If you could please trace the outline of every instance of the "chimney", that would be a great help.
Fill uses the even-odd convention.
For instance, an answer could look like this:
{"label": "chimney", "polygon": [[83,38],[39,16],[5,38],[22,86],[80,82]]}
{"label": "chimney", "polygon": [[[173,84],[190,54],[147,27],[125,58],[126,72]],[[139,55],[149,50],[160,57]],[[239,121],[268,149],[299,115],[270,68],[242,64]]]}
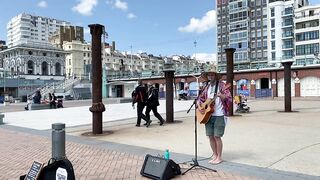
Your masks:
{"label": "chimney", "polygon": [[116,49],[115,45],[115,41],[112,41],[112,51],[114,52]]}

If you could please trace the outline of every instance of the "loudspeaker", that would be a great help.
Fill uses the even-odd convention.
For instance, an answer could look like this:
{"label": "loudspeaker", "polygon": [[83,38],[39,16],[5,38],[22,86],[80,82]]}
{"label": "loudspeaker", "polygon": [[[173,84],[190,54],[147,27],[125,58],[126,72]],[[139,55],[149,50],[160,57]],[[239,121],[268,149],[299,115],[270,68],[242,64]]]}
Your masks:
{"label": "loudspeaker", "polygon": [[154,156],[147,154],[144,161],[142,168],[140,172],[141,175],[152,179],[159,180],[165,180],[170,179],[177,175],[180,175],[181,173],[180,166],[177,164],[172,160],[167,160],[163,158]]}

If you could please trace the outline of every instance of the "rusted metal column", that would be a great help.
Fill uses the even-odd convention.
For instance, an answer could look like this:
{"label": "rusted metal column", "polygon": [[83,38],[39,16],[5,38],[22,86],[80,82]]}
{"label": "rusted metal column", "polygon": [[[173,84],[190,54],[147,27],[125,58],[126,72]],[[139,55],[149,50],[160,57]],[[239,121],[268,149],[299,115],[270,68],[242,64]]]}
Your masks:
{"label": "rusted metal column", "polygon": [[174,121],[174,111],[173,94],[174,93],[173,86],[174,72],[175,72],[174,68],[174,64],[170,62],[164,64],[164,70],[163,70],[165,74],[166,86],[166,122],[169,123],[173,123]]}
{"label": "rusted metal column", "polygon": [[[227,73],[226,71],[227,79],[227,83],[230,83],[231,87],[233,87],[234,72],[233,74],[234,66],[234,60],[233,56],[236,49],[234,48],[226,48],[225,51],[226,51],[227,65]],[[230,106],[229,115],[232,116],[233,116],[233,106],[234,105]],[[232,99],[233,99],[233,94],[234,96],[233,89],[233,88],[230,91]]]}
{"label": "rusted metal column", "polygon": [[102,52],[101,43],[101,37],[104,31],[104,26],[103,26],[99,24],[91,24],[90,26],[89,24],[90,30],[90,32],[92,36],[92,86],[92,106],[88,109],[92,112],[93,116],[92,122],[93,134],[101,134],[103,133],[102,122],[102,114],[105,110],[105,106],[102,102],[102,55],[101,50]]}
{"label": "rusted metal column", "polygon": [[284,83],[285,93],[284,91],[285,99],[285,112],[292,112],[291,99],[291,66],[293,63],[293,61],[283,61],[285,62],[281,62],[284,67]]}

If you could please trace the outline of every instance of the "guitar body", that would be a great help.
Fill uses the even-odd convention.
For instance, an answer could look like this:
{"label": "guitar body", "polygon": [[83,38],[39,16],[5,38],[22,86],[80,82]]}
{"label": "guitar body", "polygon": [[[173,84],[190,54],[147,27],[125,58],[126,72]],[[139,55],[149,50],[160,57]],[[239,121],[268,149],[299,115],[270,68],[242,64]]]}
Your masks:
{"label": "guitar body", "polygon": [[196,111],[197,120],[198,120],[200,124],[206,124],[209,120],[211,116],[211,115],[214,111],[214,99],[208,99],[198,107]]}
{"label": "guitar body", "polygon": [[[209,98],[197,108],[196,111],[197,120],[198,120],[200,124],[206,124],[210,119],[211,115],[214,111],[214,108],[216,96],[215,95],[213,99]],[[223,91],[231,87],[232,86],[228,83],[222,90]]]}

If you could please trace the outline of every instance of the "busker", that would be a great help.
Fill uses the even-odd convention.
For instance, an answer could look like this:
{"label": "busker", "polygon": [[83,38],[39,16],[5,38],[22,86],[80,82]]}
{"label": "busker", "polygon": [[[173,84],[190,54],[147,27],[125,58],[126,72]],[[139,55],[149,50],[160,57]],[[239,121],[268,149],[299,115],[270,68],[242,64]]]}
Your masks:
{"label": "busker", "polygon": [[210,104],[210,108],[214,108],[209,120],[205,125],[206,131],[206,135],[209,137],[210,145],[214,155],[212,159],[208,163],[214,164],[218,164],[222,162],[222,152],[223,144],[221,139],[224,134],[225,128],[225,117],[228,116],[229,108],[233,105],[231,96],[230,91],[222,81],[220,81],[221,75],[216,72],[214,67],[210,73],[211,75],[206,74],[204,78],[208,79],[209,83],[204,89],[200,95],[197,104],[198,108],[209,98],[214,101]]}

